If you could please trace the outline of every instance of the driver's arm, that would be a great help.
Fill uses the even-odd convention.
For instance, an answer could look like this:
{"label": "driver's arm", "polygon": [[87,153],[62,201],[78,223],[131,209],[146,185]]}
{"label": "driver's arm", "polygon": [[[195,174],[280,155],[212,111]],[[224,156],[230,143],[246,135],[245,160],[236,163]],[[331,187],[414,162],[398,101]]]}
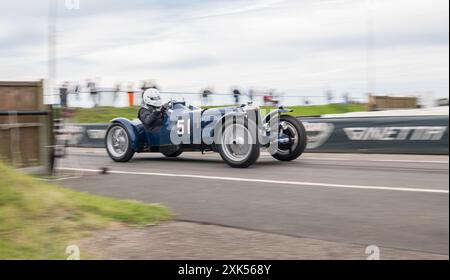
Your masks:
{"label": "driver's arm", "polygon": [[155,111],[150,111],[146,109],[142,109],[141,111],[140,109],[140,119],[145,125],[150,126],[159,118],[161,118],[161,112],[159,111],[153,110]]}

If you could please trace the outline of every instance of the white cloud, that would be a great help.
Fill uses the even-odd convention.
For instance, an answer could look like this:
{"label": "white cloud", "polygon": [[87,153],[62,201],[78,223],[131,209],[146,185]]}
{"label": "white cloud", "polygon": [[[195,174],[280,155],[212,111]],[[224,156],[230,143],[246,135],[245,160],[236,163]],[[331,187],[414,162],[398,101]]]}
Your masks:
{"label": "white cloud", "polygon": [[[433,90],[439,95],[448,95],[448,0],[433,1],[431,6],[428,1],[384,0],[376,1],[368,8],[365,1],[347,0],[297,1],[278,0],[208,1],[166,6],[157,2],[136,8],[115,2],[104,8],[98,2],[86,4],[82,0],[81,11],[62,11],[58,23],[59,79],[79,79],[102,76],[108,81],[154,79],[166,89],[196,91],[205,86],[213,85],[218,91],[228,91],[230,86],[234,85],[276,88],[289,94],[321,95],[326,88],[360,94],[367,92],[367,44],[368,18],[373,18],[374,59],[377,70],[377,89],[384,92],[419,90]],[[0,41],[8,42],[14,34],[34,30],[40,33],[41,39],[25,45],[12,41],[11,45],[0,51],[0,78],[17,79],[30,76],[45,77],[46,19],[35,14],[29,9],[43,9],[35,4],[31,8],[21,7],[24,17],[6,18],[6,24],[0,23]],[[11,0],[10,7],[17,7]],[[34,22],[39,23],[39,27],[34,26]],[[32,22],[25,18],[34,18]]]}

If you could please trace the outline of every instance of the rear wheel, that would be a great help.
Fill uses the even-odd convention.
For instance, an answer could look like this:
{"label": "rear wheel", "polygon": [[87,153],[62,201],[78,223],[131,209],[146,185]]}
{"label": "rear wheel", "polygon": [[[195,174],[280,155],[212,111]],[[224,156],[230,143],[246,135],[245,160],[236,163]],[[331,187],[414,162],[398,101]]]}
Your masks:
{"label": "rear wheel", "polygon": [[299,120],[294,117],[286,115],[280,116],[279,127],[279,135],[284,135],[282,136],[288,137],[289,141],[286,143],[279,143],[275,153],[271,155],[276,159],[282,161],[291,161],[299,157],[304,151],[306,147],[307,141],[306,131],[303,125]]}
{"label": "rear wheel", "polygon": [[259,158],[260,152],[260,148],[257,139],[256,134],[251,132],[247,125],[241,122],[237,122],[229,121],[223,126],[222,133],[216,140],[218,151],[225,162],[232,167],[237,168],[245,168],[251,165]]}
{"label": "rear wheel", "polygon": [[108,154],[114,161],[119,162],[126,162],[130,160],[133,156],[135,152],[132,148],[131,141],[129,134],[125,127],[119,123],[114,123],[108,128],[105,139],[106,149]]}

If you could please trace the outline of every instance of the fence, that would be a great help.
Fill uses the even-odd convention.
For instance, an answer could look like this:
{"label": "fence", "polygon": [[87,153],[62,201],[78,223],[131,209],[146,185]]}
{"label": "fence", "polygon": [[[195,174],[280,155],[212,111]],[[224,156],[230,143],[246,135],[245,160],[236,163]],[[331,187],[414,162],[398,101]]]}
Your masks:
{"label": "fence", "polygon": [[[256,93],[251,96],[242,92],[237,103],[233,93],[214,93],[205,97],[201,93],[189,92],[167,91],[160,92],[166,100],[173,98],[178,100],[183,99],[188,103],[195,106],[237,104],[235,103],[243,104],[251,101],[258,105],[270,104],[277,103],[285,105],[315,105],[326,104],[331,102],[336,103],[367,103],[366,98],[356,97],[346,98],[348,97],[335,97],[330,101],[328,96],[308,95],[295,95],[279,94],[275,93],[273,97],[274,102],[268,102],[263,98],[270,95],[260,92]],[[138,106],[141,102],[142,91],[130,91],[132,92],[105,88],[97,89],[96,94],[92,94],[87,90],[82,90],[77,92],[69,91],[67,98],[68,107],[91,108],[95,106],[124,107],[129,107],[131,99],[133,106]]]}
{"label": "fence", "polygon": [[369,99],[368,105],[368,109],[371,111],[377,110],[396,109],[404,109],[408,108],[412,109],[418,107],[418,98],[416,97],[401,97],[381,96],[370,96]]}
{"label": "fence", "polygon": [[37,82],[0,82],[0,160],[4,161],[16,167],[28,169],[33,172],[44,173],[48,174],[51,173],[53,163],[53,133],[52,114],[51,107],[43,104],[43,81]]}

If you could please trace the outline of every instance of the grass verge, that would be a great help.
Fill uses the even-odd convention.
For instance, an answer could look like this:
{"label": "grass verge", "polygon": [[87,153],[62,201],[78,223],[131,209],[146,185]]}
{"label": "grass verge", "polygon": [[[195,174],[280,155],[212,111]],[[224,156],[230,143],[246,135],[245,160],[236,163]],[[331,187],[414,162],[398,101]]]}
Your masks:
{"label": "grass verge", "polygon": [[[124,223],[129,225],[142,226],[148,224],[154,224],[171,218],[172,214],[167,208],[156,204],[146,204],[135,201],[123,200],[89,194],[42,182],[30,176],[21,173],[0,162],[0,259],[66,259],[65,248],[73,241],[90,235],[93,231],[103,229],[116,223]],[[83,259],[83,251],[80,255]]]}
{"label": "grass verge", "polygon": [[[72,122],[77,123],[109,123],[111,119],[118,117],[124,117],[129,119],[133,119],[137,117],[138,107],[123,108],[103,107],[97,108],[81,108],[77,109]],[[294,116],[319,116],[323,114],[335,114],[351,112],[366,111],[366,106],[362,104],[331,104],[327,105],[301,106],[286,106],[294,111],[290,114]],[[270,109],[275,107],[266,106],[262,106],[263,109]]]}
{"label": "grass verge", "polygon": [[337,114],[353,112],[358,112],[367,111],[367,106],[364,104],[330,104],[326,105],[322,105],[302,106],[295,106],[291,107],[287,106],[289,108],[294,111],[288,114],[296,116],[318,116],[326,114]]}

